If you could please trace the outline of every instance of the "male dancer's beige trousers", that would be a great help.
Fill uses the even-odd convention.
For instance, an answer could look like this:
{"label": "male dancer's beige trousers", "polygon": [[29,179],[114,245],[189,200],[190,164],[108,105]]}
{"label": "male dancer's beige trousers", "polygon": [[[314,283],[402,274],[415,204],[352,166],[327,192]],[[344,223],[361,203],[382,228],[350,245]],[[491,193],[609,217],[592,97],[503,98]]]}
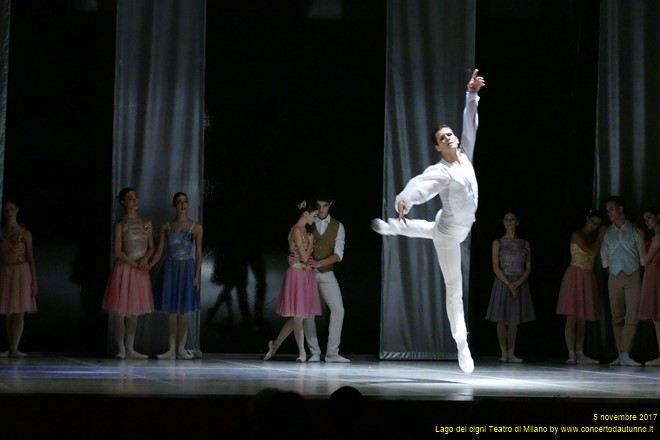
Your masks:
{"label": "male dancer's beige trousers", "polygon": [[[339,354],[339,349],[344,316],[344,307],[340,289],[336,278],[333,271],[322,273],[317,271],[316,276],[319,292],[321,297],[328,307],[330,312],[328,342],[326,352],[326,356],[335,356]],[[321,350],[318,341],[314,316],[304,320],[303,325],[305,335],[308,346],[312,355],[321,355]]]}
{"label": "male dancer's beige trousers", "polygon": [[622,271],[616,275],[610,274],[608,280],[608,287],[614,337],[619,352],[630,353],[633,343],[638,323],[638,316],[641,291],[641,280],[640,271],[638,270],[628,275]]}

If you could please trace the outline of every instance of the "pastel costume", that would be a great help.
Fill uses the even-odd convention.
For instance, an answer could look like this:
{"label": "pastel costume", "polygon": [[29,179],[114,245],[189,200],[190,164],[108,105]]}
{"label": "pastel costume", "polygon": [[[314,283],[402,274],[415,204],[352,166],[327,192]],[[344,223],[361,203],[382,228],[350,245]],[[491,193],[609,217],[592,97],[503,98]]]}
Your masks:
{"label": "pastel costume", "polygon": [[639,315],[639,319],[651,319],[655,321],[660,321],[660,252],[657,252],[647,264],[644,273],[640,302]]}
{"label": "pastel costume", "polygon": [[[535,320],[535,314],[528,281],[526,280],[519,286],[518,295],[514,298],[506,284],[496,277],[493,284],[490,300],[486,315],[487,320],[495,322],[502,322],[508,325],[516,325]],[[499,252],[499,267],[507,278],[514,281],[520,278],[525,271],[526,260],[530,250],[529,243],[525,240],[520,239],[510,240],[497,239],[500,243]]]}
{"label": "pastel costume", "polygon": [[640,268],[645,265],[644,256],[644,246],[641,235],[631,223],[627,221],[619,227],[612,223],[606,231],[600,252],[602,266],[609,269],[608,284],[608,289],[613,332],[618,351],[622,353],[630,353],[632,349],[639,318],[639,313],[642,282]]}
{"label": "pastel costume", "polygon": [[19,233],[9,236],[0,236],[0,314],[10,314],[28,312],[35,312],[37,309],[35,297],[32,294],[32,272],[26,258],[25,229],[23,228]]}
{"label": "pastel costume", "polygon": [[194,223],[189,230],[178,232],[171,228],[168,222],[167,242],[168,255],[161,268],[155,291],[154,301],[156,310],[170,314],[183,314],[199,310],[199,298],[194,286],[194,282],[196,274],[196,266],[194,256],[195,236],[193,232]]}
{"label": "pastel costume", "polygon": [[[136,316],[152,312],[154,308],[150,275],[149,271],[139,269],[121,260],[117,259],[114,264],[110,278],[108,282],[103,302],[103,309],[121,316]],[[133,224],[122,220],[122,250],[131,261],[137,261],[146,254],[148,246],[148,236],[151,232],[146,220],[139,224]]]}
{"label": "pastel costume", "polygon": [[578,319],[585,320],[597,320],[599,316],[598,311],[598,295],[596,279],[593,269],[595,257],[590,255],[575,243],[570,243],[571,264],[566,270],[561,283],[556,313],[561,315],[572,316]]}
{"label": "pastel costume", "polygon": [[[321,310],[320,299],[315,275],[311,267],[306,262],[302,262],[296,245],[293,239],[293,228],[289,235],[289,246],[290,254],[288,258],[289,266],[286,271],[281,289],[279,302],[276,310],[278,314],[287,317],[309,317],[321,314]],[[306,236],[303,236],[303,245],[308,246],[308,240]]]}

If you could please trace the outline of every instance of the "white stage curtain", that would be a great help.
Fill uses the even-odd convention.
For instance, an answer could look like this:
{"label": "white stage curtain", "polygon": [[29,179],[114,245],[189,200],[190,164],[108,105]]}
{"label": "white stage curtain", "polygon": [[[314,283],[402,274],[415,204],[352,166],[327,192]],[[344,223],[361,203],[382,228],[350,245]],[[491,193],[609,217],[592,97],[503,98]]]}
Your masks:
{"label": "white stage curtain", "polygon": [[[396,194],[402,190],[408,180],[439,160],[438,154],[431,144],[431,132],[438,124],[447,124],[460,134],[465,96],[465,88],[474,67],[476,2],[472,0],[456,2],[423,0],[388,0],[384,157],[383,218],[395,216],[394,202]],[[403,237],[383,237],[381,328],[379,355],[381,359],[456,359],[456,348],[445,312],[445,287],[431,240],[414,239]],[[441,201],[437,198],[423,205],[414,207],[409,216],[433,221]],[[462,245],[464,302],[467,311],[470,254],[468,238]]]}
{"label": "white stage curtain", "polygon": [[[159,225],[173,218],[172,197],[178,190],[187,193],[190,202],[189,215],[198,221],[202,219],[205,57],[206,0],[119,0],[117,10],[116,68],[112,200],[116,219],[123,215],[115,198],[121,188],[128,186],[135,188],[140,198],[139,214],[153,221],[155,241]],[[154,313],[141,318],[136,339],[136,350],[151,354],[167,350],[167,318],[163,315]],[[187,348],[199,354],[199,312],[191,321]],[[110,328],[109,335],[111,352],[115,346]]]}
{"label": "white stage curtain", "polygon": [[660,129],[660,84],[657,79],[660,72],[660,4],[654,0],[633,0],[624,2],[615,0],[602,0],[601,8],[596,151],[595,163],[594,200],[598,206],[603,206],[605,200],[612,195],[622,195],[629,205],[626,210],[635,217],[630,219],[641,224],[641,211],[649,205],[659,205]]}

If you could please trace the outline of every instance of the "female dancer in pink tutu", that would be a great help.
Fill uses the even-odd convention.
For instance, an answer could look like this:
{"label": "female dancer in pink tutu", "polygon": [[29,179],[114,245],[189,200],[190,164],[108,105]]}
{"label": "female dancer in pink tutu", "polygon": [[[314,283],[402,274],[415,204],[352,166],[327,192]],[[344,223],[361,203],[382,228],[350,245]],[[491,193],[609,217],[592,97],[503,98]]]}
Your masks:
{"label": "female dancer in pink tutu", "polygon": [[313,235],[306,230],[306,226],[314,223],[317,212],[310,207],[313,205],[302,202],[299,206],[303,211],[295,225],[290,229],[288,237],[289,251],[289,266],[286,272],[281,289],[277,313],[285,317],[290,317],[285,323],[276,339],[269,341],[267,353],[263,360],[269,360],[276,352],[281,344],[289,335],[293,331],[299,351],[299,356],[295,362],[306,362],[307,356],[304,346],[303,320],[312,316],[321,314],[320,299],[315,275],[312,267],[309,263],[313,249]]}
{"label": "female dancer in pink tutu", "polygon": [[102,307],[113,315],[114,333],[118,348],[117,359],[144,359],[149,356],[134,351],[134,343],[138,316],[144,314],[152,312],[154,307],[148,261],[154,251],[151,221],[143,219],[137,214],[138,204],[138,196],[133,188],[124,188],[119,192],[118,199],[125,212],[123,219],[115,223],[113,248],[116,259],[106,290]]}
{"label": "female dancer in pink tutu", "polygon": [[36,304],[37,284],[35,265],[32,248],[32,236],[29,230],[17,222],[17,216],[19,209],[14,202],[8,201],[3,204],[3,223],[0,233],[0,314],[6,315],[6,329],[9,348],[8,351],[0,353],[0,357],[21,358],[27,356],[18,349],[24,327],[24,312],[36,312],[37,308]]}
{"label": "female dancer in pink tutu", "polygon": [[[646,225],[654,234],[648,247],[645,258],[646,264],[642,286],[639,315],[639,319],[652,319],[655,327],[657,342],[660,349],[660,210],[657,208],[647,208],[643,215],[644,221]],[[645,366],[660,366],[660,357],[645,363]]]}
{"label": "female dancer in pink tutu", "polygon": [[568,364],[592,365],[599,364],[597,360],[591,359],[584,354],[584,343],[586,320],[598,320],[598,297],[596,279],[593,270],[594,259],[598,254],[607,228],[602,225],[603,215],[600,211],[593,210],[588,213],[584,226],[579,230],[572,233],[570,241],[571,265],[567,268],[561,284],[556,313],[560,315],[566,315],[565,337],[568,353]]}

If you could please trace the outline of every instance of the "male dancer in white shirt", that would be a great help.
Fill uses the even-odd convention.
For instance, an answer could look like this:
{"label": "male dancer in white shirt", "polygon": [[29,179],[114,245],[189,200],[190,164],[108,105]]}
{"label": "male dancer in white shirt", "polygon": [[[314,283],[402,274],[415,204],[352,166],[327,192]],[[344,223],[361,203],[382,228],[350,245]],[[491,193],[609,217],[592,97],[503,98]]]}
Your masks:
{"label": "male dancer in white shirt", "polygon": [[[468,345],[463,303],[463,297],[460,244],[467,238],[475,218],[478,200],[478,186],[472,163],[478,125],[478,92],[485,84],[484,78],[478,75],[478,70],[474,70],[467,86],[466,103],[463,115],[463,130],[460,142],[450,127],[442,125],[433,132],[434,147],[441,155],[440,161],[409,181],[403,191],[396,197],[395,204],[399,219],[390,218],[387,223],[379,219],[374,219],[371,224],[374,230],[383,235],[399,235],[432,239],[434,244],[446,287],[446,307],[452,335],[457,345],[459,366],[467,375],[474,370],[474,364]],[[407,220],[405,216],[413,206],[424,203],[437,195],[441,196],[442,208],[438,212],[433,223],[423,220]]]}
{"label": "male dancer in white shirt", "polygon": [[[312,265],[315,269],[319,292],[330,311],[328,340],[325,358],[325,362],[344,363],[350,363],[349,359],[339,355],[339,348],[344,315],[344,307],[340,289],[333,270],[333,265],[342,261],[343,257],[345,238],[345,231],[343,225],[336,219],[329,216],[329,210],[332,204],[331,198],[324,194],[319,194],[316,201],[316,206],[318,213],[311,231],[314,236],[314,245]],[[307,362],[320,362],[321,351],[318,341],[314,317],[303,320],[303,326],[306,339],[311,355]]]}

